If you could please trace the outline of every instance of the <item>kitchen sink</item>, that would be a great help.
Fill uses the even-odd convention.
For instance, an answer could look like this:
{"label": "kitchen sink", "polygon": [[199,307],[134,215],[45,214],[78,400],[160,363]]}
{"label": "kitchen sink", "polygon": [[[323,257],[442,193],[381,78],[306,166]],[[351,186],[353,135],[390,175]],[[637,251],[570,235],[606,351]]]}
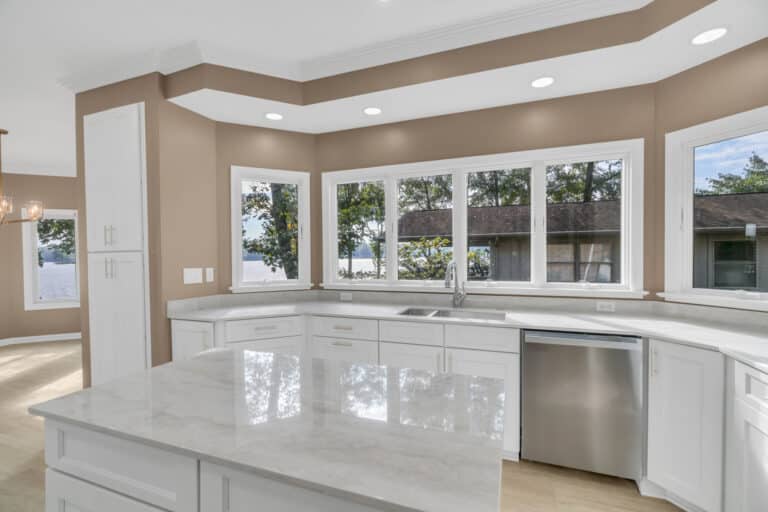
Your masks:
{"label": "kitchen sink", "polygon": [[433,308],[408,308],[399,312],[398,315],[413,316],[418,316],[427,317],[433,315],[437,310]]}
{"label": "kitchen sink", "polygon": [[461,310],[437,310],[433,316],[437,317],[466,319],[487,320],[504,321],[506,318],[506,313],[500,312],[490,312],[492,311],[485,312]]}

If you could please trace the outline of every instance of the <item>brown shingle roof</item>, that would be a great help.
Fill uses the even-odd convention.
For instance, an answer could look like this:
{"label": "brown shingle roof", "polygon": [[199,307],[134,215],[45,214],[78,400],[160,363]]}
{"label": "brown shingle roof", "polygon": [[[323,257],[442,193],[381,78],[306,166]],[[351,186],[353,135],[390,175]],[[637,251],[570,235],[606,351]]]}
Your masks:
{"label": "brown shingle roof", "polygon": [[736,194],[713,196],[695,196],[694,203],[695,230],[700,231],[711,230],[736,229],[743,230],[746,224],[755,224],[759,227],[768,228],[768,193],[748,193],[746,194]]}

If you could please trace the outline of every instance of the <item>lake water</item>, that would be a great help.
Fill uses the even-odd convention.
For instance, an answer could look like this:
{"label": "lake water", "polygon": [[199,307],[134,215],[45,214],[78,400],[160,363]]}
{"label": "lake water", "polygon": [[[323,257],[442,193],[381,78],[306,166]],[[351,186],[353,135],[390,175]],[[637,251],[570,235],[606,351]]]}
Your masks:
{"label": "lake water", "polygon": [[45,262],[42,268],[39,268],[39,288],[40,298],[44,300],[59,300],[77,297],[77,276],[75,264],[58,264],[49,262]]}
{"label": "lake water", "polygon": [[[248,282],[275,281],[281,281],[286,279],[285,273],[282,269],[278,269],[277,272],[272,272],[271,268],[267,267],[263,261],[243,261],[243,281]],[[355,258],[353,261],[353,271],[374,271],[375,267],[372,258]],[[339,259],[339,268],[346,268],[347,264],[347,260]]]}

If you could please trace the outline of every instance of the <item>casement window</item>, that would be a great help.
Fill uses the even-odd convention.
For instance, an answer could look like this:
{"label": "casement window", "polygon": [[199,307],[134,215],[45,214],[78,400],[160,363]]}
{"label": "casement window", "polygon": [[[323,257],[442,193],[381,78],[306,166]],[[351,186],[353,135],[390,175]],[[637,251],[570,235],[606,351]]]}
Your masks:
{"label": "casement window", "polygon": [[231,166],[232,292],[245,292],[310,288],[309,177],[307,172],[273,170]]}
{"label": "casement window", "polygon": [[46,209],[44,218],[36,222],[22,224],[22,244],[25,310],[76,308],[80,306],[78,260],[78,231],[76,210],[64,210]]}
{"label": "casement window", "polygon": [[456,261],[458,277],[471,293],[619,297],[642,297],[643,140],[635,140],[326,173],[323,178],[324,252],[324,288],[375,289],[446,291],[443,284],[449,262]]}
{"label": "casement window", "polygon": [[664,298],[668,300],[768,311],[768,106],[668,134],[666,138],[666,275]]}

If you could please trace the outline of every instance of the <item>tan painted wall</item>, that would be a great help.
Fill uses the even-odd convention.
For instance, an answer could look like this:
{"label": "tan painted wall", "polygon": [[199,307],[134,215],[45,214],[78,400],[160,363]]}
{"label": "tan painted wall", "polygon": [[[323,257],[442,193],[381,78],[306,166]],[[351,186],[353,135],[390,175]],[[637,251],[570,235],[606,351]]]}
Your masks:
{"label": "tan painted wall", "polygon": [[[80,308],[70,309],[25,311],[24,304],[23,260],[22,247],[22,229],[21,224],[0,226],[0,291],[0,340],[6,338],[80,332]],[[24,203],[30,200],[41,200],[48,209],[78,209],[81,193],[76,178],[4,174],[4,185],[6,193],[14,198],[17,216]]]}

